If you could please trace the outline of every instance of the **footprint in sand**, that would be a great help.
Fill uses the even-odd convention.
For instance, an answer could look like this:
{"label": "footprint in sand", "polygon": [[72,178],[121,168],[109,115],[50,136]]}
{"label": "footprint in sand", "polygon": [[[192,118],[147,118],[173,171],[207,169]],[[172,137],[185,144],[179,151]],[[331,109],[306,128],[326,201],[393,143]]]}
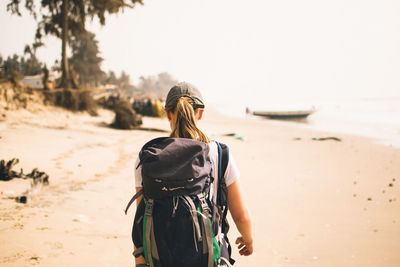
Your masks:
{"label": "footprint in sand", "polygon": [[13,229],[17,229],[21,230],[24,229],[24,225],[20,223],[17,223],[13,225]]}
{"label": "footprint in sand", "polygon": [[30,257],[26,260],[26,261],[33,265],[40,264],[40,257],[35,255]]}
{"label": "footprint in sand", "polygon": [[22,254],[26,252],[25,251],[21,253],[17,253],[9,256],[6,256],[2,258],[0,263],[9,263],[17,261],[17,260],[22,258],[24,255]]}
{"label": "footprint in sand", "polygon": [[38,227],[35,229],[42,231],[46,230],[50,230],[50,228],[48,227]]}
{"label": "footprint in sand", "polygon": [[49,244],[51,249],[56,250],[63,249],[64,247],[62,243],[60,242],[50,242],[52,243],[47,243]]}

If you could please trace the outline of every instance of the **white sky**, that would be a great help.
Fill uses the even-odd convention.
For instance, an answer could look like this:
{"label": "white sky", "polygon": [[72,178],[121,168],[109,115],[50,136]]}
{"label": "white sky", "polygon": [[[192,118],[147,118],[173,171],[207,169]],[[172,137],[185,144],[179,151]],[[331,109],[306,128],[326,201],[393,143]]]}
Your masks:
{"label": "white sky", "polygon": [[[400,97],[400,0],[250,0],[246,1],[226,0],[144,0],[145,4],[134,9],[126,9],[124,13],[107,17],[106,26],[101,28],[96,22],[88,27],[96,33],[102,55],[105,59],[102,69],[128,72],[134,80],[143,75],[153,75],[166,70],[179,80],[184,80],[197,85],[209,101],[249,101],[280,98],[290,95],[296,97],[352,97],[356,96],[367,97]],[[14,53],[22,54],[25,45],[33,40],[36,23],[28,16],[20,18],[6,14],[4,0],[0,7],[0,52],[4,57]],[[61,44],[53,38],[47,38],[47,46],[38,51],[39,58],[51,64],[59,57]]]}

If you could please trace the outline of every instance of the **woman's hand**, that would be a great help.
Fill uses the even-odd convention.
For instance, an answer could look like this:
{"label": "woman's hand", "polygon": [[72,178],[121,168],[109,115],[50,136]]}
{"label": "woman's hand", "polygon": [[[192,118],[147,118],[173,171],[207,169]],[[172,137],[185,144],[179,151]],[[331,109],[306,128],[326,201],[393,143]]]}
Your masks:
{"label": "woman's hand", "polygon": [[238,244],[239,254],[243,256],[248,256],[252,254],[253,252],[253,242],[251,241],[252,242],[245,241],[243,237],[238,237],[236,241],[236,244]]}

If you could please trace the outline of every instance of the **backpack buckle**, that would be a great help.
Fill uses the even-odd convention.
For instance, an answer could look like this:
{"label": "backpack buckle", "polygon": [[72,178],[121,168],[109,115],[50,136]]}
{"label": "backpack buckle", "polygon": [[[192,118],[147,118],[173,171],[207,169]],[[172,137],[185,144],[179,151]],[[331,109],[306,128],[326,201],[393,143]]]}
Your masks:
{"label": "backpack buckle", "polygon": [[200,202],[202,210],[202,211],[206,211],[210,212],[211,211],[203,194],[201,192],[199,195],[198,193],[198,198]]}

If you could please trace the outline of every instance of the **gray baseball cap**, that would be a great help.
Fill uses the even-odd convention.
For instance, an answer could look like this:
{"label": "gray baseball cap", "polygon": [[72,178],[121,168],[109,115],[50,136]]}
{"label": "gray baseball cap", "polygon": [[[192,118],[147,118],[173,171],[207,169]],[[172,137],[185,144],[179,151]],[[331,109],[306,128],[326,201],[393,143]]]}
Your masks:
{"label": "gray baseball cap", "polygon": [[171,88],[167,96],[165,107],[167,109],[173,109],[176,105],[178,101],[179,98],[184,97],[188,97],[192,99],[194,103],[193,102],[193,106],[196,110],[196,108],[203,108],[205,107],[202,96],[199,90],[193,85],[186,82],[181,82]]}

